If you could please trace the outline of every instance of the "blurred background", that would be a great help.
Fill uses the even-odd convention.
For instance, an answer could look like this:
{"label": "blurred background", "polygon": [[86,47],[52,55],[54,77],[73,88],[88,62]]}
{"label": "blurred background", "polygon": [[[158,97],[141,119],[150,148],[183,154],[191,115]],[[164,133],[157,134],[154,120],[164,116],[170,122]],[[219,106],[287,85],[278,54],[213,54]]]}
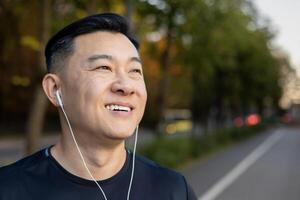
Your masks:
{"label": "blurred background", "polygon": [[[148,93],[147,108],[142,122],[139,143],[139,152],[163,165],[180,170],[186,175],[199,197],[227,172],[274,132],[291,134],[296,137],[300,116],[299,91],[300,83],[298,75],[300,66],[299,52],[299,29],[296,24],[300,17],[295,14],[300,8],[299,2],[295,0],[273,2],[266,0],[130,0],[0,0],[0,166],[10,163],[56,141],[60,131],[57,111],[46,99],[41,88],[41,80],[46,71],[43,52],[45,44],[54,33],[71,22],[87,15],[102,12],[116,12],[126,17],[130,23],[141,44],[141,54]],[[220,166],[222,170],[208,171],[206,165]],[[227,195],[219,199],[245,199],[238,196]],[[282,196],[275,197],[255,197],[246,199],[276,199]],[[219,155],[220,161],[215,157],[208,159],[209,155]],[[294,142],[299,146],[300,140],[298,135]],[[235,195],[241,193],[245,194],[245,190],[239,189]],[[132,139],[128,140],[128,148],[132,147]],[[226,151],[229,156],[220,158]],[[239,144],[243,149],[236,149]],[[295,191],[295,197],[300,195]]]}

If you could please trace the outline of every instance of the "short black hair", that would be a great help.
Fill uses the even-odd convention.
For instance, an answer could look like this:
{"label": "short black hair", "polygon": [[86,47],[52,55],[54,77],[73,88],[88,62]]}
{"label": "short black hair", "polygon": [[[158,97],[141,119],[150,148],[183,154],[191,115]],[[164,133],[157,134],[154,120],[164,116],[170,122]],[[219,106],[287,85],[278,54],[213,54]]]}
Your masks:
{"label": "short black hair", "polygon": [[124,34],[133,44],[138,51],[139,47],[139,42],[131,35],[127,21],[121,16],[117,14],[113,13],[103,13],[89,16],[78,20],[70,24],[55,34],[48,42],[45,49],[46,64],[48,72],[54,72],[56,67],[61,61],[65,61],[74,51],[73,45],[73,41],[77,36],[94,32],[99,31],[103,31],[118,32]]}

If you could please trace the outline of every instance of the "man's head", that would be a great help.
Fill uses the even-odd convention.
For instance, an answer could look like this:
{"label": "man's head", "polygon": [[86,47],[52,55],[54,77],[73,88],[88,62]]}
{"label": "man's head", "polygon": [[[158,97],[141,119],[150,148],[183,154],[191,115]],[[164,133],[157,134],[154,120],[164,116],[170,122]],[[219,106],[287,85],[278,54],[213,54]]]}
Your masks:
{"label": "man's head", "polygon": [[45,49],[45,53],[47,68],[47,72],[56,72],[63,68],[68,60],[68,59],[74,52],[74,39],[79,36],[82,35],[99,31],[117,32],[121,33],[127,37],[133,44],[138,50],[139,44],[130,34],[128,25],[125,19],[117,14],[111,13],[104,13],[102,14],[92,15],[77,21],[67,26],[61,30],[50,39],[47,44]]}
{"label": "man's head", "polygon": [[[91,139],[98,143],[109,140],[121,140],[126,138],[131,135],[143,116],[147,95],[142,70],[142,66],[138,51],[138,44],[128,33],[128,28],[124,19],[118,15],[112,14],[101,14],[88,17],[75,22],[58,32],[49,42],[46,48],[46,52],[47,66],[50,73],[46,74],[43,80],[43,87],[45,92],[49,99],[54,105],[59,106],[55,96],[56,90],[60,90],[65,109],[68,114],[73,127],[77,133],[77,137],[83,141]],[[61,116],[61,120],[63,127],[65,122]]]}

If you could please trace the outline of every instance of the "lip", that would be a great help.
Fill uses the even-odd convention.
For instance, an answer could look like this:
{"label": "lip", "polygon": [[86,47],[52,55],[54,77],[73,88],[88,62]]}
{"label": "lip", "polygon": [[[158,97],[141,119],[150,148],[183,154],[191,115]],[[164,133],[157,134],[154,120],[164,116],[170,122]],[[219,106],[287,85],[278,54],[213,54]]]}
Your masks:
{"label": "lip", "polygon": [[124,102],[110,102],[112,103],[107,103],[103,106],[107,107],[105,106],[110,105],[116,105],[121,106],[128,107],[132,110],[131,111],[135,109],[135,108],[132,104]]}

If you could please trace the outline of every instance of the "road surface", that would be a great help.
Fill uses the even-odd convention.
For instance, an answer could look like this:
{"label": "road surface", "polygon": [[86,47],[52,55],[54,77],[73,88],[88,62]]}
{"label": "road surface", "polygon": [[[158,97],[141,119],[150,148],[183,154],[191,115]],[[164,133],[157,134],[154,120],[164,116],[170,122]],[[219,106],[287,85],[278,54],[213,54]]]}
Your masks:
{"label": "road surface", "polygon": [[222,152],[216,154],[190,166],[183,171],[189,182],[194,189],[197,195],[199,200],[291,200],[300,200],[300,129],[296,128],[280,127],[266,132],[249,140],[229,148]]}

